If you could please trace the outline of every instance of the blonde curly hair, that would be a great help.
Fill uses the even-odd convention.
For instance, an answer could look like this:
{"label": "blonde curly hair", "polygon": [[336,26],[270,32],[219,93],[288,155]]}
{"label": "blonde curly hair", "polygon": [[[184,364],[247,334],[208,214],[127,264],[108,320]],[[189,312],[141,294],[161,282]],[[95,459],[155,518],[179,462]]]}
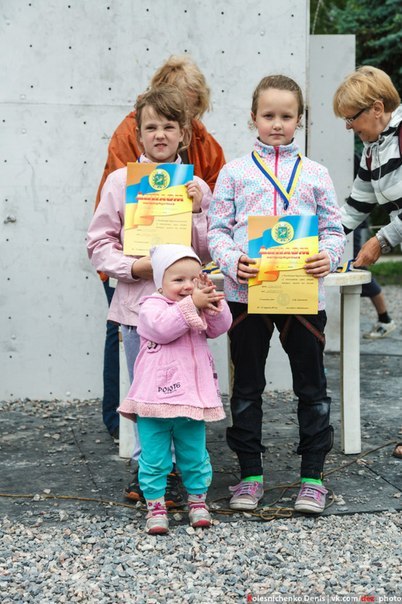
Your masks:
{"label": "blonde curly hair", "polygon": [[178,87],[187,99],[191,118],[201,119],[205,112],[211,110],[210,89],[207,84],[204,76],[194,61],[188,56],[178,56],[172,55],[155,73],[150,83],[150,88],[154,88],[164,84],[170,84]]}

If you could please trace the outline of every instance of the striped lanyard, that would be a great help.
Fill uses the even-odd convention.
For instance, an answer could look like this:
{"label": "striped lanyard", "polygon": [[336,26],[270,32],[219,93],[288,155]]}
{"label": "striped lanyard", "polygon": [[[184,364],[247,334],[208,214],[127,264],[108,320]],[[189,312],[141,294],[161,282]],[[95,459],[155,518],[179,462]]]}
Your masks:
{"label": "striped lanyard", "polygon": [[271,183],[278,192],[282,198],[284,203],[284,210],[288,210],[289,202],[296,188],[302,167],[302,159],[300,153],[298,155],[296,159],[286,190],[281,182],[275,175],[256,151],[253,151],[251,155],[254,162],[261,171]]}

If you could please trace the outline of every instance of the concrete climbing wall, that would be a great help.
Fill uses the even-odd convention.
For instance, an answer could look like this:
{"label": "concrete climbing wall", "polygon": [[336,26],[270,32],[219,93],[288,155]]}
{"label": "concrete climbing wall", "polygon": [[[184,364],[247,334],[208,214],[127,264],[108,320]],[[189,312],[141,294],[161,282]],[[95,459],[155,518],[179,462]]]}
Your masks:
{"label": "concrete climbing wall", "polygon": [[[3,0],[0,7],[0,54],[2,81],[0,92],[0,256],[1,278],[0,301],[0,399],[35,398],[82,399],[101,395],[102,354],[107,306],[99,280],[86,258],[85,237],[106,155],[108,141],[116,126],[131,109],[137,94],[143,91],[156,68],[171,54],[188,53],[197,61],[212,89],[214,110],[204,121],[222,144],[229,159],[247,151],[253,137],[247,127],[252,90],[264,74],[282,72],[294,77],[306,91],[308,44],[308,0],[245,0],[231,3],[221,0],[179,0],[169,3],[164,0],[77,1]],[[299,141],[304,147],[304,136],[301,132]]]}

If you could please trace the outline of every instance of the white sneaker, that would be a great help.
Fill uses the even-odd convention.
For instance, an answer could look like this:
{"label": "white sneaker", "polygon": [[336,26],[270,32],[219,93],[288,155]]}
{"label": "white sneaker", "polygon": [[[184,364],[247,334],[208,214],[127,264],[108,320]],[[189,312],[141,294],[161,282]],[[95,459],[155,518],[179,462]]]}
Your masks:
{"label": "white sneaker", "polygon": [[201,527],[205,528],[209,528],[212,524],[212,520],[207,507],[204,502],[200,504],[190,504],[189,513],[189,517],[190,525],[194,528]]}
{"label": "white sneaker", "polygon": [[164,512],[157,510],[157,511],[149,511],[146,517],[147,520],[145,529],[146,533],[154,535],[163,534],[168,533],[169,529],[168,517],[165,509]]}
{"label": "white sneaker", "polygon": [[396,329],[396,324],[392,319],[391,322],[387,323],[378,322],[375,324],[370,332],[363,334],[363,338],[368,339],[376,339],[383,338],[387,336]]}

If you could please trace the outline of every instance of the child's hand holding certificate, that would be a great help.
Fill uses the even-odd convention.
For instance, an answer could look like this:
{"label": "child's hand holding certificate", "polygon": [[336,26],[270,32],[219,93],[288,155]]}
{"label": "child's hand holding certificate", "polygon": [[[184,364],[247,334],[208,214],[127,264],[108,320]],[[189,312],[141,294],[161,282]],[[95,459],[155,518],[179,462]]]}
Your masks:
{"label": "child's hand holding certificate", "polygon": [[318,279],[306,273],[304,269],[306,258],[318,253],[318,221],[317,216],[248,216],[249,257],[255,260],[259,269],[258,275],[249,281],[248,312],[259,314],[318,314]]}

